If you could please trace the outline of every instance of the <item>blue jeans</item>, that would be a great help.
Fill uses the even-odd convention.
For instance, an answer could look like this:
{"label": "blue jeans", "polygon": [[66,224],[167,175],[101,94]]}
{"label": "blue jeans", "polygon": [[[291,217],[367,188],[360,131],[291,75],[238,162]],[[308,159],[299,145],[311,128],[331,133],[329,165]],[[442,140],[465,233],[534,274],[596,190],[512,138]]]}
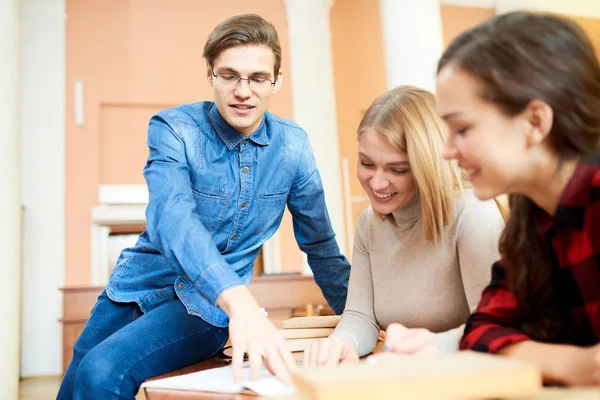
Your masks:
{"label": "blue jeans", "polygon": [[177,298],[162,304],[144,314],[135,303],[115,303],[103,292],[100,296],[83,331],[74,346],[72,359],[66,372],[58,394],[57,399],[84,399],[88,400],[133,399],[144,380],[194,363],[211,357],[225,345],[228,337],[228,328],[219,328],[209,324],[200,318],[188,314],[183,304]]}

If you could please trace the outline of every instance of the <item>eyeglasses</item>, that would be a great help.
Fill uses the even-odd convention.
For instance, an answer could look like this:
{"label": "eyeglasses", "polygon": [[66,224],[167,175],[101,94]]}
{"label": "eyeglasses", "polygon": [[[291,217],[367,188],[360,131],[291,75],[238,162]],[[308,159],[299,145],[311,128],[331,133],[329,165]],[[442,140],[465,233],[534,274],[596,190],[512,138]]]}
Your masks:
{"label": "eyeglasses", "polygon": [[213,76],[217,81],[221,85],[227,87],[234,87],[238,85],[242,81],[247,81],[248,85],[256,89],[262,90],[266,90],[271,86],[275,86],[275,81],[262,77],[257,77],[243,78],[238,75],[234,74],[216,73],[213,71],[211,71]]}

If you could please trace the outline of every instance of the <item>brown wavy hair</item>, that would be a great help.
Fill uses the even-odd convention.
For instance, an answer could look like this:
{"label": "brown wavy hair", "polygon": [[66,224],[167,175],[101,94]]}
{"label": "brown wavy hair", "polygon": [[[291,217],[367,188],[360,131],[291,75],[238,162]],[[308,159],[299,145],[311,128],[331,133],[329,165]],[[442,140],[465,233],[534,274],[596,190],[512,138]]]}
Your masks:
{"label": "brown wavy hair", "polygon": [[[592,45],[581,28],[571,21],[554,15],[520,11],[499,15],[465,32],[452,42],[439,61],[438,72],[450,64],[456,65],[479,80],[483,89],[481,94],[485,100],[492,102],[507,116],[515,116],[522,112],[532,100],[537,99],[547,103],[554,112],[553,125],[548,136],[549,145],[558,158],[559,164],[567,159],[580,158],[592,152],[598,147],[600,135],[600,66]],[[556,289],[556,261],[536,222],[543,211],[527,197],[512,193],[509,197],[510,216],[500,240],[500,252],[506,269],[509,290],[514,294],[520,306],[523,330],[538,340],[559,340],[564,333],[566,315]]]}
{"label": "brown wavy hair", "polygon": [[222,52],[232,47],[243,45],[267,45],[273,52],[275,60],[274,67],[274,77],[276,79],[280,71],[281,65],[281,47],[277,32],[274,26],[260,16],[255,14],[244,14],[231,17],[219,23],[209,35],[203,51],[203,56],[208,62],[211,67],[214,67],[214,61]]}

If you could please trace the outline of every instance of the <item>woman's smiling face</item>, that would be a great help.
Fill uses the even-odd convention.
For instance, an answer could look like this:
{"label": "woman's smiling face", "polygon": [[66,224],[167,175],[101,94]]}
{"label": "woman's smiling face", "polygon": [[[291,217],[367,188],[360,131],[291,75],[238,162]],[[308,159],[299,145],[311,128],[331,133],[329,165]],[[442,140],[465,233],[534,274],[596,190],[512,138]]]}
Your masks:
{"label": "woman's smiling face", "polygon": [[359,149],[357,171],[357,176],[364,190],[369,197],[374,210],[381,214],[389,214],[409,203],[415,195],[415,181],[410,166],[408,154],[394,147],[385,137],[374,130],[370,130],[361,135],[359,142]]}

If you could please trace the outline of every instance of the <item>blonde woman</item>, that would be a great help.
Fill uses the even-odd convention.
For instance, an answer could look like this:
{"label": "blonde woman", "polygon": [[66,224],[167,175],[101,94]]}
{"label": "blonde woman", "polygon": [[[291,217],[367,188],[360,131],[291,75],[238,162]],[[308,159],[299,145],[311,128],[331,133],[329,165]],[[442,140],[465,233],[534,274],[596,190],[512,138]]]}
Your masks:
{"label": "blonde woman", "polygon": [[409,86],[400,86],[378,97],[368,109],[358,128],[359,150],[357,172],[358,178],[372,205],[358,218],[347,302],[341,321],[330,337],[316,342],[304,352],[304,366],[314,366],[356,361],[374,349],[381,328],[387,328],[386,349],[399,354],[422,354],[455,351],[470,311],[478,304],[483,288],[490,282],[490,265],[498,256],[498,240],[504,225],[499,209],[493,200],[482,202],[477,200],[470,189],[463,190],[458,167],[442,159],[447,128],[437,115],[434,96],[425,90]]}

